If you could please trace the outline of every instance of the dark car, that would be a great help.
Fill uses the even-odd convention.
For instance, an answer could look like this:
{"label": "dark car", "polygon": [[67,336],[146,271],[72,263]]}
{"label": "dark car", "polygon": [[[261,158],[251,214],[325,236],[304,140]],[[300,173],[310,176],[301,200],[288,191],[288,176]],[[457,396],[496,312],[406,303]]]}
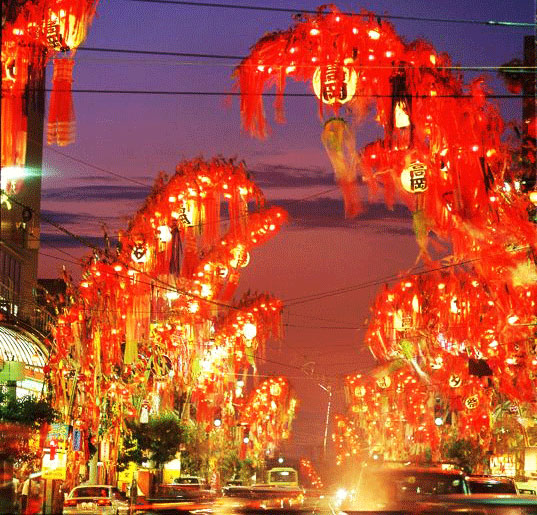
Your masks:
{"label": "dark car", "polygon": [[468,494],[469,490],[464,473],[460,470],[431,467],[399,466],[395,467],[383,466],[364,466],[360,472],[357,483],[352,495],[343,502],[341,507],[342,511],[351,513],[363,511],[386,511],[406,509],[413,507],[417,503],[427,501],[432,497],[461,494]]}
{"label": "dark car", "polygon": [[508,477],[485,475],[468,475],[466,478],[471,494],[509,494],[516,495],[519,493],[514,479]]}

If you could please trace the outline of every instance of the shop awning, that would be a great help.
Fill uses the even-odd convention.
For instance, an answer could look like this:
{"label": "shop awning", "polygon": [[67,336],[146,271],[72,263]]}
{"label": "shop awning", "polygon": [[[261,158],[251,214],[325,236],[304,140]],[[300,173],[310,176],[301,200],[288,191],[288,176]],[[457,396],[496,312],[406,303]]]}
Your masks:
{"label": "shop awning", "polygon": [[48,360],[47,355],[36,339],[29,333],[20,329],[0,325],[0,360],[7,361],[21,362],[28,366],[43,368]]}

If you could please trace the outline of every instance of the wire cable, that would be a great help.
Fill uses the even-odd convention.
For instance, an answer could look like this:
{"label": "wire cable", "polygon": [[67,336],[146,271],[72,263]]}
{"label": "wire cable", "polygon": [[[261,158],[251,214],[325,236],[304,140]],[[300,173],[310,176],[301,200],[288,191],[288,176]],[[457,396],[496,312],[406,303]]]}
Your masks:
{"label": "wire cable", "polygon": [[[240,61],[244,60],[247,56],[217,54],[201,53],[144,50],[116,48],[94,47],[79,47],[76,52],[119,53],[137,55],[165,56],[172,57],[187,57],[211,59],[222,60],[236,60]],[[501,65],[470,65],[468,66],[455,65],[451,66],[439,66],[435,69],[442,70],[473,71],[496,71],[500,70],[512,72],[525,73],[534,73],[537,68],[536,66],[527,66],[519,65],[515,66]],[[384,66],[369,64],[360,66],[361,69],[369,70],[372,69],[384,69],[393,68],[390,66]],[[221,66],[236,66],[236,64],[217,63]],[[189,61],[177,64],[196,64]],[[265,65],[270,67],[270,63],[266,62]],[[312,64],[312,68],[317,67]],[[258,66],[253,64],[251,66]]]}
{"label": "wire cable", "polygon": [[[128,0],[126,1],[133,2],[175,5],[197,7],[224,8],[230,9],[272,12],[279,12],[295,14],[328,14],[332,12],[328,10],[316,10],[296,8],[283,8],[259,5],[255,6],[243,4],[226,4],[214,2],[199,2],[176,0]],[[491,26],[518,28],[536,27],[533,23],[491,20],[446,19],[442,18],[430,18],[411,16],[379,14],[372,13],[379,20],[384,19],[389,20],[389,19],[424,22],[447,23],[473,24]],[[363,17],[369,17],[369,14],[363,14],[351,12],[340,12],[344,15]]]}
{"label": "wire cable", "polygon": [[[269,97],[283,96],[286,97],[316,97],[315,93],[294,93],[286,92],[281,95],[275,92],[251,93],[243,93],[235,91],[186,91],[158,90],[134,90],[128,89],[120,90],[87,88],[75,88],[69,91],[73,93],[106,94],[139,95],[187,96],[228,96],[228,97],[245,95]],[[440,95],[433,96],[427,95],[411,95],[415,99],[430,99],[453,98],[470,99],[475,98],[470,94],[452,94]],[[530,94],[485,94],[484,97],[491,99],[514,99],[535,98],[535,96]],[[392,98],[392,94],[355,94],[354,96],[358,98]],[[52,88],[45,88],[45,92],[51,92]],[[60,93],[63,90],[55,90]]]}

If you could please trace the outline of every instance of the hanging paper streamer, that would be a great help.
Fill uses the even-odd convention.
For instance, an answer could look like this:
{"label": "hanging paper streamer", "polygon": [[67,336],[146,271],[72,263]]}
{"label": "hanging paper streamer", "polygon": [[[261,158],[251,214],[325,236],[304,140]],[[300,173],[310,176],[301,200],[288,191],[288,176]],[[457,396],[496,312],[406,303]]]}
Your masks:
{"label": "hanging paper streamer", "polygon": [[331,162],[337,182],[343,194],[345,209],[345,216],[348,218],[354,218],[361,210],[356,179],[357,175],[357,157],[355,146],[354,135],[343,118],[333,118],[325,122],[321,138],[322,142]]}
{"label": "hanging paper streamer", "polygon": [[75,121],[71,87],[72,89],[74,60],[69,58],[54,58],[54,64],[53,87],[50,100],[47,136],[47,142],[49,145],[56,144],[60,146],[65,146],[74,142],[75,136]]}

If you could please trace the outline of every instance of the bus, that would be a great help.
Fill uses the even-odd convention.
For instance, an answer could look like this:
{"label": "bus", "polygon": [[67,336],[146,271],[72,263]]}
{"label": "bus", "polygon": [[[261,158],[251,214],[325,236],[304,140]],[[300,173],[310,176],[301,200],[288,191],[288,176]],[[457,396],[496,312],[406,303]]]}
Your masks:
{"label": "bus", "polygon": [[298,477],[298,472],[294,469],[290,467],[277,467],[270,469],[267,473],[267,485],[282,486],[297,487],[299,486]]}

